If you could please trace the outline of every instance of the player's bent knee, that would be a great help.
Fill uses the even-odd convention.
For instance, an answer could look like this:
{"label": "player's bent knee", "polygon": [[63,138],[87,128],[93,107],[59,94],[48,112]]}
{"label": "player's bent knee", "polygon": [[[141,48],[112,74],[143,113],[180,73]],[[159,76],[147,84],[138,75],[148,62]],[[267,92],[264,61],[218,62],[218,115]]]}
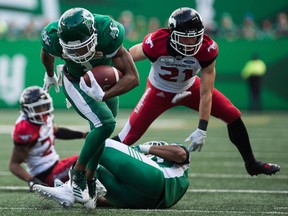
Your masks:
{"label": "player's bent knee", "polygon": [[115,121],[114,123],[111,123],[103,125],[103,129],[104,129],[106,133],[111,135],[114,131],[116,126],[116,125]]}
{"label": "player's bent knee", "polygon": [[227,123],[225,124],[229,124],[233,122],[241,117],[241,113],[239,109],[234,106],[230,106],[230,107],[225,110],[226,111],[220,112],[222,113],[220,119],[221,119],[225,122]]}

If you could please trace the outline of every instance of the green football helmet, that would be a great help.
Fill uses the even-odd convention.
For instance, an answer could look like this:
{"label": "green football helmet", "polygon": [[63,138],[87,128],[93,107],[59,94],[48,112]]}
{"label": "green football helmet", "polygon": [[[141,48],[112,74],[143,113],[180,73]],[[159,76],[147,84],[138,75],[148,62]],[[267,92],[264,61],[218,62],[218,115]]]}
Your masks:
{"label": "green football helmet", "polygon": [[95,23],[93,15],[87,10],[83,8],[73,8],[66,11],[60,18],[58,24],[58,33],[60,45],[62,46],[63,52],[65,54],[73,61],[77,63],[83,63],[88,61],[93,58],[96,51],[97,39],[97,31],[94,27]]}

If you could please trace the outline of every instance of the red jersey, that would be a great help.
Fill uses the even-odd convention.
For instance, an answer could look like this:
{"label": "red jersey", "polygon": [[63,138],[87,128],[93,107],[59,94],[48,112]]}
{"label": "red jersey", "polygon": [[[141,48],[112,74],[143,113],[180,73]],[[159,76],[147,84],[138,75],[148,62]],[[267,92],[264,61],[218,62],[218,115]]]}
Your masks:
{"label": "red jersey", "polygon": [[144,39],[142,44],[143,50],[145,54],[150,60],[152,64],[149,75],[149,79],[152,85],[157,88],[163,91],[175,93],[180,93],[186,90],[192,86],[195,80],[195,76],[198,74],[201,69],[207,66],[217,57],[218,53],[218,46],[216,42],[212,40],[209,36],[204,34],[203,42],[199,50],[196,55],[192,56],[183,56],[177,53],[170,47],[169,42],[169,29],[165,28],[156,31],[147,35]]}
{"label": "red jersey", "polygon": [[47,123],[43,125],[37,125],[32,123],[28,121],[25,115],[21,114],[16,121],[14,129],[12,133],[12,137],[16,145],[32,145],[27,158],[25,162],[27,166],[27,170],[32,177],[46,170],[56,163],[55,162],[59,160],[59,156],[56,152],[54,146],[54,140],[55,140],[53,124],[53,117],[51,116],[47,119]]}

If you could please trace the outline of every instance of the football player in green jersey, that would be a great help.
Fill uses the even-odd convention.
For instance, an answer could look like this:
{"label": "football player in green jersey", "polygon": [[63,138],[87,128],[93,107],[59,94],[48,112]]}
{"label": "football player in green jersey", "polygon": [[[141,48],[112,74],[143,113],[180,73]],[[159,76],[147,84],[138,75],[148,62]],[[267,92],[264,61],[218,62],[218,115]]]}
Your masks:
{"label": "football player in green jersey", "polygon": [[[63,90],[67,99],[81,116],[90,122],[90,131],[86,138],[77,162],[70,172],[71,183],[76,201],[84,203],[95,196],[93,190],[88,191],[95,186],[95,179],[94,174],[104,149],[104,141],[113,133],[115,126],[115,117],[118,111],[118,96],[136,87],[139,83],[139,78],[137,70],[133,61],[130,55],[122,45],[125,32],[123,26],[108,16],[98,14],[94,14],[83,8],[72,8],[63,13],[60,19],[50,23],[42,30],[41,37],[42,48],[41,51],[41,60],[46,70],[43,89],[49,91],[50,87],[54,86],[56,92],[59,92],[59,85],[63,84]],[[123,72],[123,76],[115,86],[104,92],[95,79],[91,81],[91,87],[87,86],[81,77],[88,71],[99,65],[112,65]],[[61,58],[65,62],[64,66],[60,68],[61,73],[57,77],[54,71],[54,62],[56,57]]]}
{"label": "football player in green jersey", "polygon": [[188,171],[189,169],[189,152],[186,147],[180,144],[171,144],[161,141],[152,141],[133,147],[129,147],[115,140],[107,139],[103,156],[100,163],[101,164],[97,170],[97,174],[100,180],[107,189],[106,197],[98,199],[98,206],[104,205],[106,200],[112,207],[123,208],[136,208],[143,209],[168,208],[173,206],[183,197],[187,190],[189,185]]}
{"label": "football player in green jersey", "polygon": [[[164,208],[168,208],[176,204],[185,194],[189,186],[189,179],[188,175],[189,165],[189,151],[181,144],[169,144],[163,141],[151,141],[138,146],[130,147],[122,143],[111,139],[107,139],[105,145],[105,149],[99,165],[96,172],[99,180],[103,183],[102,188],[98,184],[96,188],[97,202],[98,207],[109,206],[120,208],[149,209]],[[63,206],[70,207],[75,203],[71,186],[68,182],[58,187],[48,187],[41,185],[37,185],[33,186],[33,190],[42,195],[57,202]],[[95,202],[89,205],[85,204],[85,208],[94,209],[96,206]],[[103,189],[103,185],[107,188]]]}

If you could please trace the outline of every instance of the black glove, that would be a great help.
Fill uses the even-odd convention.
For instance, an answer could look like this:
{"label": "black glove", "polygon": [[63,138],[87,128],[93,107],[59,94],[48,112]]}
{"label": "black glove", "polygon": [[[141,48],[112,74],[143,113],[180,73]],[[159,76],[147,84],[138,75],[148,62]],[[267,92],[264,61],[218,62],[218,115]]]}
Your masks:
{"label": "black glove", "polygon": [[35,184],[39,184],[44,186],[48,186],[48,185],[37,178],[36,177],[32,177],[32,178],[28,180],[29,191],[32,192],[33,191],[33,187]]}

